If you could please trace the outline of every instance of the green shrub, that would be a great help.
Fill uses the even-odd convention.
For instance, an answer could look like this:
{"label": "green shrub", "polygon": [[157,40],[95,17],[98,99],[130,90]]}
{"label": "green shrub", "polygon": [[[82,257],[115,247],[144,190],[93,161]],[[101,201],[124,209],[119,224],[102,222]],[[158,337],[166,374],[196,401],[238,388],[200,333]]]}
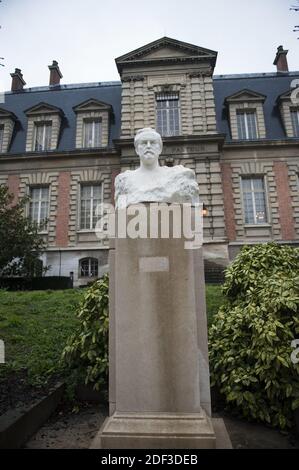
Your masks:
{"label": "green shrub", "polygon": [[232,264],[226,271],[223,292],[226,300],[215,317],[209,333],[211,380],[225,398],[227,403],[240,411],[244,417],[268,423],[283,429],[293,426],[293,411],[299,407],[299,364],[293,364],[291,360],[291,341],[299,336],[299,250],[285,246],[280,246],[274,243],[267,243],[243,248]]}
{"label": "green shrub", "polygon": [[108,373],[108,322],[109,288],[108,275],[105,275],[102,279],[95,282],[85,293],[78,309],[77,316],[79,320],[79,326],[73,335],[69,338],[62,354],[62,359],[71,371],[72,380],[77,381],[84,379],[85,384],[91,383],[96,390],[107,383]]}

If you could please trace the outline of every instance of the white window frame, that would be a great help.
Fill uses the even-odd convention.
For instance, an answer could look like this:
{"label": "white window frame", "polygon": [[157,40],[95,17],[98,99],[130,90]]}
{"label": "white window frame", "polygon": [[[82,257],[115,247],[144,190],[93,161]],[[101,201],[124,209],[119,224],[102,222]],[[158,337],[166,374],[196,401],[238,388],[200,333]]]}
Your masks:
{"label": "white window frame", "polygon": [[[28,209],[28,215],[29,217],[32,222],[36,222],[40,228],[40,232],[47,232],[48,221],[49,216],[50,196],[50,189],[49,185],[45,185],[43,186],[31,186],[30,185],[28,193],[29,192],[30,199]],[[32,200],[31,193],[32,195],[32,190],[39,190],[39,196],[37,201],[38,203],[38,216],[37,220],[33,219],[31,215],[31,208]],[[42,202],[45,202],[45,198],[42,198],[42,190],[47,188],[48,192],[46,201],[47,203],[47,211],[46,218],[41,220],[41,210]],[[45,221],[47,221],[46,223],[42,222],[43,221],[47,220]]]}
{"label": "white window frame", "polygon": [[[181,131],[181,120],[180,101],[180,97],[178,92],[163,92],[161,93],[157,93],[155,98],[156,102],[156,124],[157,130],[163,137],[180,135]],[[166,110],[166,133],[161,129],[159,128],[158,123],[158,113]],[[173,109],[177,111],[178,125],[178,130],[170,129],[170,113]],[[177,108],[169,108],[169,101],[177,101]],[[166,104],[166,108],[162,108],[158,109],[158,102],[163,102]],[[171,96],[175,96],[175,98],[171,99]]]}
{"label": "white window frame", "polygon": [[[34,124],[34,144],[33,142],[34,151],[38,152],[39,151],[44,151],[51,150],[52,129],[52,121],[35,121]],[[41,149],[37,149],[37,136],[38,128],[39,128],[41,127],[43,128],[42,137],[42,147]],[[50,131],[49,148],[46,148],[46,128],[50,126]]]}
{"label": "white window frame", "polygon": [[88,186],[92,187],[92,196],[93,194],[93,187],[96,186],[100,186],[101,200],[102,204],[103,202],[103,184],[100,180],[100,182],[82,182],[79,184],[79,188],[78,215],[78,231],[83,232],[90,232],[95,230],[95,227],[93,227],[93,197],[90,198],[90,224],[89,228],[82,228],[81,219],[81,207],[82,193],[82,189],[84,186]]}
{"label": "white window frame", "polygon": [[[245,109],[241,108],[243,109],[236,109],[238,139],[241,140],[254,140],[259,138],[258,126],[257,119],[257,113],[256,109]],[[256,137],[249,137],[249,136],[248,113],[249,114],[253,114],[254,116],[255,129],[256,133]],[[239,115],[243,115],[244,116],[245,138],[240,136],[239,133],[238,117]]]}
{"label": "white window frame", "polygon": [[[241,175],[240,180],[241,193],[243,212],[243,221],[244,225],[249,226],[253,226],[257,227],[262,226],[269,226],[269,218],[268,201],[268,197],[265,178],[265,175],[260,175]],[[246,214],[245,210],[244,197],[243,180],[250,180],[251,184],[251,190],[246,192],[250,192],[252,201],[253,214],[254,222],[246,222]],[[263,192],[264,196],[265,206],[265,221],[261,222],[262,223],[257,222],[257,218],[256,203],[254,195],[255,192]],[[261,179],[263,183],[263,191],[258,191],[254,190],[253,185],[253,179]]]}
{"label": "white window frame", "polygon": [[[101,147],[102,137],[102,119],[100,118],[87,118],[83,119],[83,148],[97,148]],[[92,124],[92,145],[86,145],[86,124]],[[100,129],[99,130],[99,141],[98,145],[95,145],[95,123],[99,124]]]}
{"label": "white window frame", "polygon": [[[96,258],[90,257],[86,257],[79,260],[79,278],[85,279],[88,278],[94,278],[98,277],[99,269],[99,260]],[[82,262],[85,262],[88,261],[88,273],[87,275],[83,275],[82,272]],[[97,264],[96,270],[97,268],[97,273],[96,275],[92,275],[92,266],[91,266],[93,262],[96,262]]]}
{"label": "white window frame", "polygon": [[[290,110],[291,114],[291,118],[293,131],[294,137],[299,137],[299,109],[293,109],[291,108]],[[295,119],[297,118],[297,123],[295,123]],[[295,114],[296,118],[293,117]],[[297,125],[297,129],[296,127]]]}

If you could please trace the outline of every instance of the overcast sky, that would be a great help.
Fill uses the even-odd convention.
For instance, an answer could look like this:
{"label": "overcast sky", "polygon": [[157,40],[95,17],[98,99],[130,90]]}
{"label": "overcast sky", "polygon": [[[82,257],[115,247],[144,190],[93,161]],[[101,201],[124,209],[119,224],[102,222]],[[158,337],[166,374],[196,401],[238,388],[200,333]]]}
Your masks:
{"label": "overcast sky", "polygon": [[288,58],[290,70],[299,70],[299,33],[293,33],[294,25],[299,23],[299,13],[289,11],[290,6],[298,0],[113,0],[3,0],[0,4],[0,56],[4,58],[5,67],[0,67],[0,90],[9,90],[11,83],[10,72],[14,71],[15,67],[21,68],[26,82],[26,87],[48,85],[49,71],[47,67],[54,59],[58,61],[63,77],[61,83],[72,83],[119,80],[114,59],[119,56],[166,35],[173,38],[218,51],[218,57],[215,74],[266,72],[276,71],[273,62],[277,46],[282,45],[289,50]]}

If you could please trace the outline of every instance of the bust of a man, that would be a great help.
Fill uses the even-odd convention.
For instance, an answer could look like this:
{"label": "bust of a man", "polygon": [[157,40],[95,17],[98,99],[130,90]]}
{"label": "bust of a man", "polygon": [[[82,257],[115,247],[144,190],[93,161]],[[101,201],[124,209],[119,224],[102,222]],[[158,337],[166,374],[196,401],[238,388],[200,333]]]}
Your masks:
{"label": "bust of a man", "polygon": [[195,203],[199,201],[199,192],[194,171],[181,165],[171,167],[159,165],[159,155],[161,154],[163,146],[160,134],[151,128],[144,128],[137,132],[134,140],[135,150],[140,159],[140,167],[135,170],[128,170],[118,175],[115,180],[115,200],[116,206],[120,208],[139,203],[152,202],[179,203]]}

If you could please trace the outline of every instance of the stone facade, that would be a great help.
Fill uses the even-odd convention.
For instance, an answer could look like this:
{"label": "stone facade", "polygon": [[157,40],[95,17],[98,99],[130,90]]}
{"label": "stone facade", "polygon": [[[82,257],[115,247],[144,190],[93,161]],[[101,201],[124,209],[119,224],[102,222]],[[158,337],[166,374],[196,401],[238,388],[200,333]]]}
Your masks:
{"label": "stone facade", "polygon": [[[114,180],[117,173],[138,167],[138,158],[134,152],[133,138],[137,130],[143,127],[157,127],[157,96],[171,93],[179,98],[179,131],[177,135],[163,136],[163,150],[160,160],[162,165],[183,165],[195,171],[201,198],[207,211],[204,221],[204,255],[206,266],[223,267],[233,258],[243,244],[274,240],[283,243],[298,244],[299,232],[299,139],[295,136],[290,114],[292,108],[289,87],[294,75],[289,76],[288,84],[273,97],[267,97],[267,84],[262,90],[255,84],[254,77],[240,76],[214,78],[213,73],[217,56],[216,52],[167,38],[163,38],[116,59],[121,83],[66,85],[61,89],[50,90],[48,86],[38,91],[39,99],[35,99],[34,89],[8,93],[5,105],[0,110],[0,125],[4,125],[4,136],[0,164],[0,184],[7,184],[17,198],[29,193],[31,187],[47,186],[49,190],[48,219],[47,230],[41,233],[49,246],[43,257],[44,264],[51,265],[49,275],[72,275],[76,286],[90,282],[90,277],[81,277],[80,262],[83,258],[97,259],[99,276],[107,267],[108,239],[98,239],[93,229],[80,229],[80,202],[82,185],[101,185],[101,201],[111,203],[114,198]],[[266,223],[245,224],[244,198],[242,192],[242,178],[257,177],[263,178],[265,193]],[[249,109],[257,113],[258,140],[238,141],[236,111]],[[101,120],[101,147],[84,149],[83,126],[85,118]],[[34,132],[35,122],[52,122],[51,147],[47,152],[35,152]],[[281,79],[273,74],[272,83],[274,88]],[[24,98],[23,117],[17,112]],[[22,130],[24,134],[23,142],[17,143]],[[223,87],[226,82],[230,83],[225,93]],[[265,79],[260,75],[258,84]],[[223,85],[216,86],[219,79]]]}

